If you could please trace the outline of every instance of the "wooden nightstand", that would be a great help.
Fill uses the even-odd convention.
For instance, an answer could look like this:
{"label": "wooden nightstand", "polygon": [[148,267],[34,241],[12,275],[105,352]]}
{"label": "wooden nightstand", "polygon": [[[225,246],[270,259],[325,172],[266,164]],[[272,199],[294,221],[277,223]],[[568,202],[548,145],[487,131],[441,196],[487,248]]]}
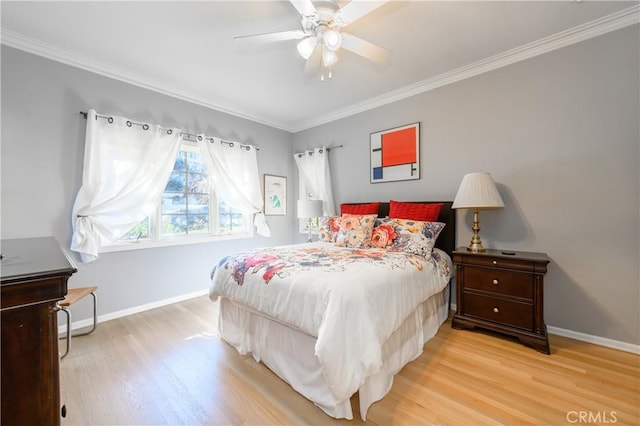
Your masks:
{"label": "wooden nightstand", "polygon": [[550,260],[545,253],[509,252],[489,249],[482,253],[471,253],[463,247],[453,252],[453,259],[456,269],[457,301],[457,309],[452,321],[452,327],[462,329],[472,329],[479,327],[515,336],[524,344],[532,346],[541,353],[550,354],[547,332],[543,314],[543,278]]}

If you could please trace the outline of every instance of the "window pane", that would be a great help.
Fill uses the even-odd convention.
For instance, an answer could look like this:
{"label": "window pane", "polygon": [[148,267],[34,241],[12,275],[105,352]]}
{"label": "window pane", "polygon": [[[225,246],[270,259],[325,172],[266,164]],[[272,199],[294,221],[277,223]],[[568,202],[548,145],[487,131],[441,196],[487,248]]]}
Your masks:
{"label": "window pane", "polygon": [[188,233],[204,233],[208,232],[209,228],[208,216],[206,213],[201,215],[188,215]]}
{"label": "window pane", "polygon": [[177,172],[173,171],[171,175],[168,182],[166,188],[165,186],[165,191],[182,192],[184,191],[185,183],[185,173]]}
{"label": "window pane", "polygon": [[121,240],[126,241],[135,241],[143,239],[148,239],[150,236],[150,231],[149,218],[147,217],[121,238]]}
{"label": "window pane", "polygon": [[169,193],[165,192],[162,196],[162,213],[165,214],[171,213],[174,214],[181,213],[186,214],[187,208],[186,202],[186,198],[184,194],[176,193]]}
{"label": "window pane", "polygon": [[220,213],[218,222],[219,224],[220,230],[223,231],[230,227],[231,223],[231,219],[229,215],[223,214],[225,215],[221,214]]}
{"label": "window pane", "polygon": [[196,194],[194,195],[188,195],[188,214],[208,214],[209,210],[209,194]]}
{"label": "window pane", "polygon": [[182,215],[162,215],[162,225],[161,232],[163,236],[171,236],[182,235],[186,234],[186,216]]}
{"label": "window pane", "polygon": [[199,153],[191,152],[186,152],[187,158],[190,173],[191,172],[206,173],[206,166],[202,157]]}
{"label": "window pane", "polygon": [[185,171],[186,169],[186,152],[184,151],[180,151],[177,156],[176,158],[176,162],[174,164],[174,170],[177,171]]}
{"label": "window pane", "polygon": [[231,213],[231,210],[226,203],[219,198],[218,201],[218,206],[219,214],[222,215],[226,215]]}
{"label": "window pane", "polygon": [[235,231],[239,231],[243,229],[245,223],[244,219],[244,215],[243,215],[239,213],[234,213],[232,216],[232,229]]}
{"label": "window pane", "polygon": [[209,188],[207,176],[200,173],[189,173],[188,178],[188,192],[207,193],[209,192]]}
{"label": "window pane", "polygon": [[228,234],[244,232],[246,231],[246,219],[245,215],[231,208],[220,198],[218,198],[218,219],[219,229],[221,233]]}

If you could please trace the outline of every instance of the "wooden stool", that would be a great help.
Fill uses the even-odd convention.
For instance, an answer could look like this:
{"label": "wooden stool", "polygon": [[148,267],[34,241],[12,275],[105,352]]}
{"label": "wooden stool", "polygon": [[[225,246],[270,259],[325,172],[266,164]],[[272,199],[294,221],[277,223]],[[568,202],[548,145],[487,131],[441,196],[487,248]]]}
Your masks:
{"label": "wooden stool", "polygon": [[[92,333],[97,328],[97,298],[95,292],[98,287],[85,287],[83,288],[78,288],[68,289],[67,295],[65,297],[62,301],[58,302],[58,305],[62,311],[66,314],[67,318],[66,333],[66,351],[61,357],[62,360],[68,353],[70,348],[70,343],[71,337],[83,336]],[[89,331],[72,335],[71,332],[71,314],[68,308],[73,304],[90,294],[93,296],[93,326]]]}

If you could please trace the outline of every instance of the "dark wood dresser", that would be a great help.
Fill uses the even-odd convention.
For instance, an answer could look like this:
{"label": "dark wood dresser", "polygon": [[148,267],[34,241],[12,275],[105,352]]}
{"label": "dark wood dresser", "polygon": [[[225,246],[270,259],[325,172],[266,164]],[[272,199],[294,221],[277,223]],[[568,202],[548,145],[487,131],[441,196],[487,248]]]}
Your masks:
{"label": "dark wood dresser", "polygon": [[78,270],[53,237],[10,239],[0,241],[0,247],[2,255],[0,277],[1,353],[1,410],[0,417],[2,425],[60,425],[61,419],[57,311],[57,301],[62,300],[67,292],[67,279]]}
{"label": "dark wood dresser", "polygon": [[544,320],[543,281],[550,260],[545,253],[519,252],[509,252],[498,250],[488,250],[482,253],[469,252],[464,248],[460,248],[453,252],[453,259],[456,269],[457,300],[457,310],[451,323],[454,328],[471,329],[478,327],[508,334],[517,337],[521,343],[531,346],[540,352],[550,354],[547,332]]}

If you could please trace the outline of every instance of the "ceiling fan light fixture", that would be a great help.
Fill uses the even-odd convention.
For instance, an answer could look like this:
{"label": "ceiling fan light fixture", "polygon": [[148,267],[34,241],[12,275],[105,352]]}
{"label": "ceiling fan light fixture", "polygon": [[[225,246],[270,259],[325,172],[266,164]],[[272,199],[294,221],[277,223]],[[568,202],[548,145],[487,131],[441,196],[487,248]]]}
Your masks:
{"label": "ceiling fan light fixture", "polygon": [[341,46],[342,42],[342,38],[341,34],[337,31],[333,30],[329,30],[322,33],[323,40],[325,47],[332,51],[338,50]]}
{"label": "ceiling fan light fixture", "polygon": [[338,59],[337,55],[334,51],[324,48],[322,54],[322,58],[323,64],[325,67],[329,67],[336,63]]}
{"label": "ceiling fan light fixture", "polygon": [[317,44],[317,40],[316,37],[308,37],[300,41],[297,45],[297,49],[300,55],[306,60],[311,56]]}

